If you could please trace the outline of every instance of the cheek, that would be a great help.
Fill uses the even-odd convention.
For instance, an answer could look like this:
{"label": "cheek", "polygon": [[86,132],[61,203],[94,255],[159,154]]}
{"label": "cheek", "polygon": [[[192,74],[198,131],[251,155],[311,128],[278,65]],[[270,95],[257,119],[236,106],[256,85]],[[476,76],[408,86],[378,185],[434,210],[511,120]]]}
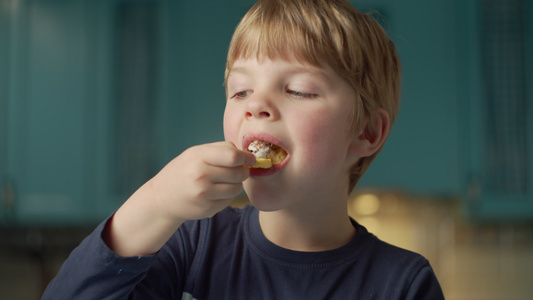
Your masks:
{"label": "cheek", "polygon": [[349,140],[347,130],[349,125],[348,118],[345,114],[333,114],[326,112],[317,112],[313,118],[300,118],[296,124],[300,124],[297,136],[300,144],[305,145],[303,156],[307,160],[311,160],[323,162],[325,164],[330,164],[334,161],[339,161],[344,159],[349,145]]}

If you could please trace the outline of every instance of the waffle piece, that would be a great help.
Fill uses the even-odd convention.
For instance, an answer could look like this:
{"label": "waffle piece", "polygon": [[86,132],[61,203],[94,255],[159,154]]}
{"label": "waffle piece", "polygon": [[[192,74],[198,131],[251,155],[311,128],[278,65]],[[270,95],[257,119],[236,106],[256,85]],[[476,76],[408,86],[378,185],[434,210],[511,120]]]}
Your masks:
{"label": "waffle piece", "polygon": [[248,150],[253,153],[256,157],[256,163],[251,168],[271,168],[275,164],[279,163],[283,161],[287,155],[286,151],[280,147],[271,143],[255,140],[250,143]]}

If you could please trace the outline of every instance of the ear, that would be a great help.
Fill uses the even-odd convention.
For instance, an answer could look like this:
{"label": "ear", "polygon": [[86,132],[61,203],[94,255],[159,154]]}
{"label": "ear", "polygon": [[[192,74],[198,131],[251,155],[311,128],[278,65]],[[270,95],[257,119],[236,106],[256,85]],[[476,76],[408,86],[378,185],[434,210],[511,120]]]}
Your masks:
{"label": "ear", "polygon": [[367,157],[372,155],[378,151],[384,143],[390,131],[390,121],[389,114],[384,109],[380,108],[375,114],[373,118],[368,121],[372,123],[365,124],[364,128],[358,133],[350,147],[351,154],[359,157]]}

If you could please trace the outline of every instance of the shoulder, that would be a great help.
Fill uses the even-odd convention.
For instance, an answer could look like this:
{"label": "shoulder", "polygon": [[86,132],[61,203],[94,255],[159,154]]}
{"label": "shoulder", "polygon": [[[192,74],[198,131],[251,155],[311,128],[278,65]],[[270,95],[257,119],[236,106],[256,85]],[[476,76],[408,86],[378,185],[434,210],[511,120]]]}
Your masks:
{"label": "shoulder", "polygon": [[364,235],[366,235],[365,247],[362,248],[359,259],[366,261],[373,266],[372,268],[376,273],[385,274],[398,278],[399,275],[407,276],[409,274],[415,273],[419,269],[430,265],[427,259],[418,253],[405,249],[396,246],[383,241],[365,230]]}
{"label": "shoulder", "polygon": [[364,258],[371,261],[375,264],[381,265],[382,264],[389,267],[394,266],[404,267],[411,264],[428,263],[428,261],[421,255],[415,252],[393,245],[381,240],[373,234],[369,232],[366,228],[355,221],[351,220],[358,232],[355,238],[361,248],[360,258]]}
{"label": "shoulder", "polygon": [[365,253],[369,258],[376,259],[383,262],[383,264],[390,266],[394,266],[405,267],[409,265],[425,264],[428,263],[427,259],[420,254],[388,243],[381,240],[372,234],[369,233],[368,246],[373,251],[368,251]]}
{"label": "shoulder", "polygon": [[[394,287],[393,290],[401,291],[406,299],[443,299],[442,292],[436,276],[429,262],[425,257],[418,253],[392,245],[381,240],[364,229],[363,235],[366,235],[366,242],[359,256],[359,262],[368,266],[368,271],[367,275],[370,280],[384,284],[389,287]],[[419,293],[426,294],[424,297]]]}

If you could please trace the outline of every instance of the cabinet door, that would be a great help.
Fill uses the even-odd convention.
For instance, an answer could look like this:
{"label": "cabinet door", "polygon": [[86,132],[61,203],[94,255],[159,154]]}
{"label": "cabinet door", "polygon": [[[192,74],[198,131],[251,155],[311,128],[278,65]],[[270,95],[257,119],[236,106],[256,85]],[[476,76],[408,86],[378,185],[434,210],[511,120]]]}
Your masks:
{"label": "cabinet door", "polygon": [[10,195],[0,206],[4,222],[16,224],[79,224],[97,221],[120,205],[118,193],[112,188],[116,157],[118,126],[115,122],[117,99],[125,99],[118,81],[125,77],[123,68],[113,63],[123,56],[114,50],[120,49],[122,39],[116,39],[116,35],[122,35],[116,28],[126,28],[124,24],[114,24],[123,12],[116,1],[51,0],[29,1],[11,1],[4,7],[9,15],[8,22],[2,20],[0,33],[7,38],[9,49],[2,48],[0,63],[4,63],[7,52],[7,73],[0,73],[8,79],[8,91],[1,102],[7,112],[7,123],[2,119],[1,131],[7,143],[6,149],[0,153],[5,164],[4,194]]}
{"label": "cabinet door", "polygon": [[437,196],[454,196],[460,193],[466,179],[460,168],[461,148],[459,137],[460,128],[459,121],[459,110],[462,104],[457,100],[458,76],[458,65],[456,53],[456,27],[454,22],[455,16],[455,9],[453,1],[417,1],[413,0],[399,1],[382,0],[365,2],[353,1],[354,5],[362,10],[366,8],[377,9],[380,15],[374,14],[382,23],[396,46],[402,65],[402,93],[400,111],[396,122],[393,126],[388,140],[383,149],[361,180],[360,187],[373,187],[397,189]]}
{"label": "cabinet door", "polygon": [[7,170],[8,158],[7,154],[8,148],[8,118],[9,114],[8,109],[9,79],[9,51],[10,45],[9,41],[10,21],[10,3],[8,2],[3,5],[0,5],[0,42],[0,69],[0,224],[6,216],[7,212],[12,205],[12,200],[11,196],[12,192],[12,188],[7,177]]}
{"label": "cabinet door", "polygon": [[463,56],[465,56],[463,77],[468,86],[464,88],[464,103],[470,103],[467,113],[463,114],[468,130],[464,140],[470,147],[468,164],[470,175],[469,189],[467,195],[467,211],[473,218],[495,220],[533,220],[533,54],[533,21],[533,4],[529,1],[519,0],[501,1],[488,1],[480,0],[467,6],[471,22],[465,24]]}
{"label": "cabinet door", "polygon": [[87,41],[84,29],[85,18],[82,1],[21,1],[11,7],[11,26],[9,34],[10,55],[8,109],[9,113],[8,162],[8,173],[17,196],[12,212],[17,222],[39,222],[41,218],[51,219],[56,218],[79,219],[82,215],[84,205],[83,198],[85,173],[85,133],[84,121],[87,117],[84,110],[85,91],[84,86],[84,49]]}
{"label": "cabinet door", "polygon": [[8,89],[0,90],[2,114],[7,111],[8,120],[0,122],[0,139],[8,141],[0,147],[0,166],[7,171],[0,174],[6,195],[12,195],[0,204],[0,221],[16,224],[76,224],[99,221],[111,213],[138,187],[187,147],[200,143],[222,140],[222,119],[224,103],[223,75],[226,51],[234,27],[253,1],[247,3],[207,2],[112,0],[20,0],[0,7],[10,17],[0,19],[0,36],[9,42],[0,44],[0,66],[9,65],[6,69],[0,67],[1,85],[8,84]]}

